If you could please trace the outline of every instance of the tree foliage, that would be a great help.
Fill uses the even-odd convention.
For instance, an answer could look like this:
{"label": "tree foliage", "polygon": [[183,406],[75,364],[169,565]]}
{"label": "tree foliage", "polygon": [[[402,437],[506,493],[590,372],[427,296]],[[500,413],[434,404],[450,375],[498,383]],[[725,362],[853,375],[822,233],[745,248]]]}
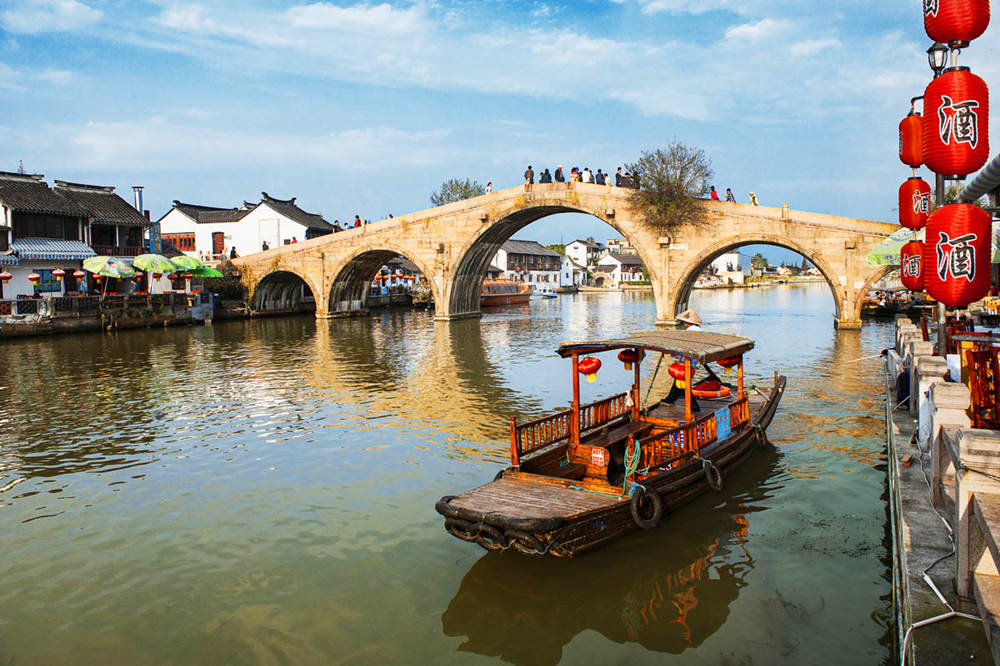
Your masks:
{"label": "tree foliage", "polygon": [[751,259],[751,264],[752,268],[756,269],[761,270],[765,269],[769,264],[768,260],[760,253],[758,251]]}
{"label": "tree foliage", "polygon": [[[956,184],[946,185],[944,192],[944,205],[957,203],[959,195],[964,188],[963,185]],[[987,202],[986,197],[980,197],[979,199],[971,203],[985,209]],[[938,207],[932,205],[932,211]],[[932,192],[932,202],[935,200]]]}
{"label": "tree foliage", "polygon": [[565,244],[559,243],[555,243],[545,246],[561,255],[565,256],[566,254],[565,248]]}
{"label": "tree foliage", "polygon": [[626,169],[637,177],[640,188],[633,190],[633,203],[646,217],[651,224],[663,228],[672,228],[684,224],[702,221],[703,212],[698,200],[707,194],[710,180],[714,174],[710,159],[703,150],[675,140],[663,148],[643,152],[637,162],[626,164]]}
{"label": "tree foliage", "polygon": [[433,206],[438,206],[485,194],[485,188],[475,180],[453,178],[443,182],[438,191],[431,193],[430,200]]}

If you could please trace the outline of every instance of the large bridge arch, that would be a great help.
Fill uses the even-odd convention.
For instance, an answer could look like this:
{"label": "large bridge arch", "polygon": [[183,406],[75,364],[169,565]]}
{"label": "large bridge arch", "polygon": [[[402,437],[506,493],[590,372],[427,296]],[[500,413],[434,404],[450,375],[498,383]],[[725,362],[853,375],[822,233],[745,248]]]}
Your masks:
{"label": "large bridge arch", "polygon": [[442,293],[439,276],[432,272],[417,252],[394,243],[381,241],[374,243],[370,246],[357,249],[343,258],[339,263],[332,266],[331,276],[326,287],[328,313],[332,315],[339,313],[345,314],[363,309],[369,286],[381,267],[396,257],[403,257],[416,265],[426,279],[431,289],[435,303]]}
{"label": "large bridge arch", "polygon": [[589,215],[607,224],[633,245],[645,265],[655,292],[660,293],[660,276],[649,252],[649,244],[624,211],[609,208],[606,201],[600,200],[597,206],[583,202],[579,197],[541,196],[529,194],[518,199],[505,211],[492,211],[496,217],[488,222],[459,249],[452,278],[447,292],[449,317],[477,316],[480,312],[481,285],[491,260],[506,241],[526,226],[550,216],[565,213],[577,213]]}
{"label": "large bridge arch", "polygon": [[[854,313],[853,304],[847,303],[846,289],[832,278],[836,274],[825,257],[812,249],[787,238],[781,238],[767,234],[756,234],[751,236],[741,234],[723,239],[714,243],[689,260],[686,267],[671,285],[671,308],[675,314],[687,308],[693,286],[697,278],[716,257],[744,246],[762,244],[776,246],[791,250],[803,256],[817,268],[823,276],[833,295],[836,319],[841,320],[844,312]],[[860,299],[856,312],[860,317]]]}
{"label": "large bridge arch", "polygon": [[309,276],[287,268],[279,268],[271,271],[259,277],[249,290],[249,303],[251,312],[257,313],[305,311],[308,307],[302,288],[308,288],[313,300],[313,307],[318,306],[318,297],[320,293]]}

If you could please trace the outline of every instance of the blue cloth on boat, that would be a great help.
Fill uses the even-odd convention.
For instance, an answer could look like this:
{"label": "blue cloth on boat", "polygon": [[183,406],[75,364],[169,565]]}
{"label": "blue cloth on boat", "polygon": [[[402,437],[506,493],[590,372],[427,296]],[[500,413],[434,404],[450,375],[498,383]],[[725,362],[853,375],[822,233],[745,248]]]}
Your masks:
{"label": "blue cloth on boat", "polygon": [[729,410],[728,406],[716,411],[715,415],[717,426],[717,439],[721,441],[730,435],[731,431]]}

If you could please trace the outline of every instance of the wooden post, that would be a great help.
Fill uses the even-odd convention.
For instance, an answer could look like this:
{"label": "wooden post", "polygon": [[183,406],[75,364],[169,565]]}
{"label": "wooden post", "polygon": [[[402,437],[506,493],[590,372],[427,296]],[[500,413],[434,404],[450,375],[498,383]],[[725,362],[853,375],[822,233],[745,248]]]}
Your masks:
{"label": "wooden post", "polygon": [[517,470],[519,470],[519,456],[517,444],[516,425],[516,418],[511,416],[511,437],[510,441],[511,449],[511,465]]}
{"label": "wooden post", "polygon": [[578,367],[579,363],[578,354],[574,353],[572,356],[572,381],[573,391],[572,416],[570,438],[570,445],[575,446],[579,445],[580,439],[580,430],[579,426],[580,412],[580,387]]}
{"label": "wooden post", "polygon": [[640,409],[639,403],[640,389],[640,373],[641,353],[640,358],[634,365],[634,370],[633,401],[632,418],[638,420]]}
{"label": "wooden post", "polygon": [[689,357],[685,357],[684,366],[685,364],[685,426],[691,423],[693,417],[692,406],[692,388],[691,384],[692,376],[691,360]]}
{"label": "wooden post", "polygon": [[743,365],[743,357],[741,354],[739,358],[737,373],[738,377],[738,389],[737,398],[740,399],[744,396],[744,388]]}

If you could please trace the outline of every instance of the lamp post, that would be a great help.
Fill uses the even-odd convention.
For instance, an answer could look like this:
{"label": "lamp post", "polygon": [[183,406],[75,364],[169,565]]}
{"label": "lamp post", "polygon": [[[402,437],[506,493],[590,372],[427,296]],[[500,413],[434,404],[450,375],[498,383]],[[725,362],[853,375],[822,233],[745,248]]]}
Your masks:
{"label": "lamp post", "polygon": [[[936,80],[943,72],[947,63],[948,49],[945,45],[936,41],[927,51],[928,63],[934,74]],[[944,358],[947,353],[947,339],[946,306],[939,302],[937,308],[938,330],[938,354]],[[935,209],[944,205],[944,178],[942,174],[935,173]],[[925,116],[929,111],[925,107],[924,112]]]}

